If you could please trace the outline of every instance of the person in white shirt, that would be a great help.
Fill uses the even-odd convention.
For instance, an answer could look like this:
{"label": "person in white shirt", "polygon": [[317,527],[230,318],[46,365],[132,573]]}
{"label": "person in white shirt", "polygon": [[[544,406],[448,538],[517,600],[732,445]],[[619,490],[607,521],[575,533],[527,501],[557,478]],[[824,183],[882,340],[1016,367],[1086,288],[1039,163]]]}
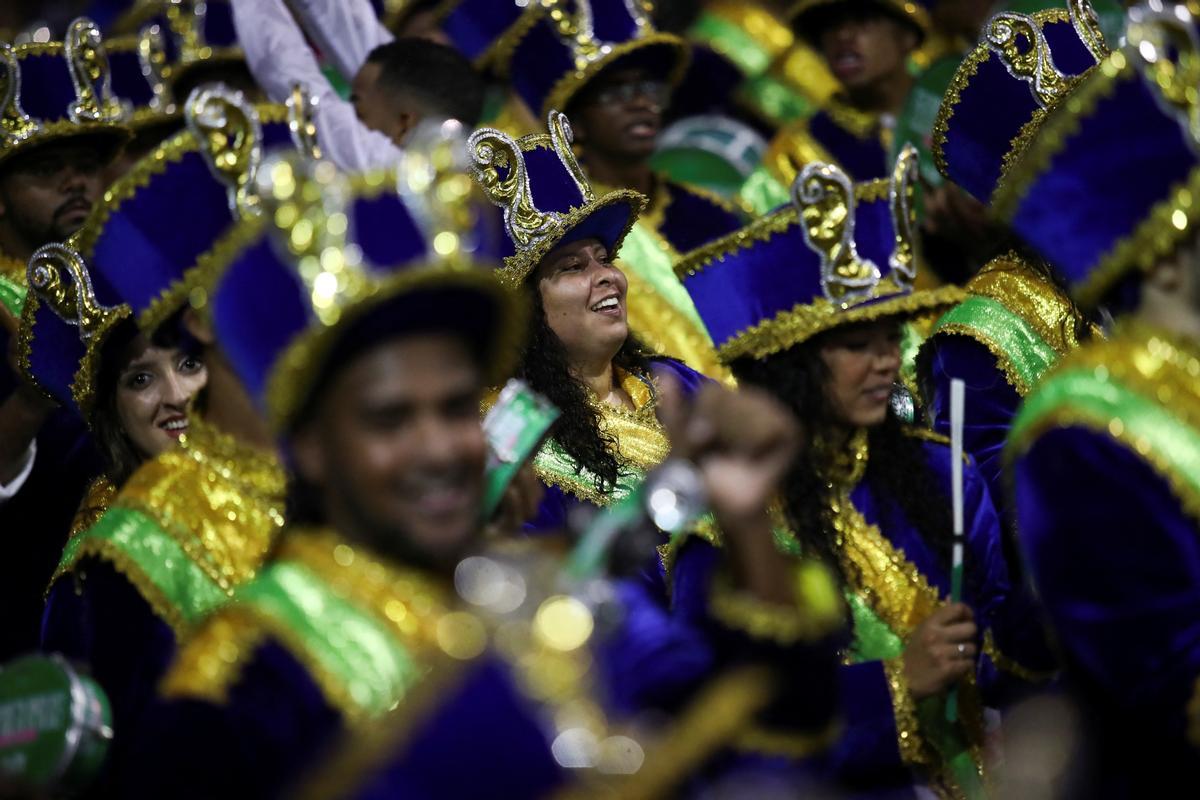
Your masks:
{"label": "person in white shirt", "polygon": [[[315,101],[313,116],[321,152],[337,166],[350,172],[393,167],[402,154],[401,146],[407,132],[424,118],[457,118],[469,128],[479,122],[486,85],[464,56],[447,46],[420,39],[393,40],[367,2],[336,3],[292,0],[295,17],[282,0],[233,0],[234,20],[250,71],[272,101],[287,102],[298,85]],[[299,23],[303,21],[312,40],[340,73],[351,78],[355,102],[342,100],[322,71]]]}

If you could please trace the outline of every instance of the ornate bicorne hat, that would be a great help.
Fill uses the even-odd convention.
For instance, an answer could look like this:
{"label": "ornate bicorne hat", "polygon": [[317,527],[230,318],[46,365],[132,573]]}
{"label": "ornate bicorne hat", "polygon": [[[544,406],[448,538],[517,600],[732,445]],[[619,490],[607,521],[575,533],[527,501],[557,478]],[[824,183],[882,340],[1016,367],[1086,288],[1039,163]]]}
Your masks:
{"label": "ornate bicorne hat", "polygon": [[1081,307],[1095,307],[1126,276],[1150,269],[1181,245],[1194,239],[1200,219],[1200,47],[1196,21],[1183,5],[1153,2],[1129,10],[1125,49],[1113,52],[1047,118],[993,204],[993,212],[1040,253],[1060,275]]}
{"label": "ornate bicorne hat", "polygon": [[106,44],[111,72],[113,93],[132,109],[127,123],[136,131],[154,128],[176,126],[181,123],[181,115],[170,85],[171,57],[167,44],[168,38],[161,25],[149,24],[137,33],[112,37],[106,40]]}
{"label": "ornate bicorne hat", "polygon": [[439,29],[449,40],[451,45],[481,69],[489,69],[506,61],[515,45],[537,18],[526,13],[526,6],[537,3],[518,3],[511,0],[383,0],[382,18],[393,32],[417,12],[431,12]]}
{"label": "ornate bicorne hat", "polygon": [[326,368],[385,338],[429,331],[457,333],[472,343],[492,382],[503,383],[515,363],[527,321],[524,299],[503,289],[495,276],[497,237],[482,228],[473,210],[488,208],[472,199],[473,185],[465,169],[465,151],[458,123],[445,123],[434,137],[414,132],[397,172],[350,176],[339,172],[328,162],[301,161],[294,155],[269,157],[256,179],[265,213],[238,225],[238,248],[225,255],[226,268],[212,289],[211,320],[222,351],[274,430],[285,435],[308,404]]}
{"label": "ornate bicorne hat", "polygon": [[929,34],[932,29],[931,9],[937,0],[799,0],[790,9],[788,13],[793,29],[810,41],[814,41],[819,35],[823,17],[840,9],[875,7],[910,25],[923,37]]}
{"label": "ornate bicorne hat", "polygon": [[[508,75],[516,92],[534,113],[544,117],[553,109],[566,109],[579,92],[603,71],[628,67],[641,67],[675,86],[682,79],[689,57],[689,45],[676,35],[656,31],[651,20],[652,3],[647,0],[541,0],[538,4],[530,3],[524,21],[517,25],[516,44],[504,48],[506,58],[496,60],[498,70]],[[518,0],[505,0],[519,5]]]}
{"label": "ornate bicorne hat", "polygon": [[89,137],[106,151],[113,152],[130,136],[125,124],[129,111],[112,90],[110,66],[104,43],[97,26],[90,19],[78,18],[71,23],[63,42],[28,43],[15,46],[0,42],[0,161],[4,163],[17,154],[47,143],[75,137]]}
{"label": "ornate bicorne hat", "polygon": [[898,315],[910,316],[940,310],[962,299],[962,291],[954,287],[913,292],[917,261],[914,204],[917,152],[907,145],[897,160],[891,177],[855,184],[836,166],[818,162],[807,164],[792,186],[792,203],[684,257],[675,268],[717,346],[718,355],[726,365],[742,358],[761,359],[802,343],[820,333],[844,325]]}
{"label": "ornate bicorne hat", "polygon": [[205,68],[246,64],[244,54],[238,43],[230,0],[164,0],[166,22],[173,36],[177,57],[169,73],[170,83],[179,91],[187,91],[179,87],[187,84],[195,85],[194,74]]}
{"label": "ornate bicorne hat", "polygon": [[932,153],[939,172],[986,205],[991,202],[998,188],[1006,182],[1013,166],[1022,159],[1025,147],[1050,109],[1054,108],[1086,72],[1107,55],[1108,49],[1088,0],[1071,0],[1069,9],[1050,9],[1030,15],[1006,12],[992,16],[978,45],[964,58],[948,88],[933,126]]}
{"label": "ornate bicorne hat", "polygon": [[125,324],[132,330],[129,307],[121,302],[115,290],[99,275],[92,275],[82,256],[68,244],[52,243],[37,250],[28,263],[27,278],[30,289],[23,309],[18,341],[18,364],[24,378],[52,400],[72,409],[89,422],[95,405],[102,350],[114,333]]}
{"label": "ornate bicorne hat", "polygon": [[[100,273],[130,307],[141,329],[152,332],[188,302],[203,305],[205,279],[211,269],[214,252],[230,246],[224,237],[241,215],[257,213],[258,199],[253,186],[263,153],[263,126],[256,109],[239,94],[219,85],[205,85],[195,89],[184,104],[185,129],[168,139],[139,161],[111,186],[70,243],[87,261],[94,274]],[[290,143],[285,110],[278,108],[277,136]]]}
{"label": "ornate bicorne hat", "polygon": [[549,113],[548,134],[534,134],[515,139],[493,128],[480,128],[467,141],[474,177],[489,199],[503,210],[506,246],[500,278],[510,288],[519,287],[548,253],[558,245],[596,237],[614,257],[647,202],[643,195],[631,190],[615,190],[597,198],[571,149],[572,133],[566,116],[553,110]]}

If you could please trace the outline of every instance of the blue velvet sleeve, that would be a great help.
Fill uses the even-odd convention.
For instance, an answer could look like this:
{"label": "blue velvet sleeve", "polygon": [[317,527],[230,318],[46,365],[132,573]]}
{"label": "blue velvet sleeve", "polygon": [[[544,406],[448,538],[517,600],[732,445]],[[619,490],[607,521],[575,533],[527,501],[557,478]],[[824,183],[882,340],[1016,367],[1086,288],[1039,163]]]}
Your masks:
{"label": "blue velvet sleeve", "polygon": [[1181,741],[1188,722],[1188,702],[1196,696],[1200,667],[1200,540],[1195,519],[1186,515],[1165,481],[1139,457],[1105,435],[1077,428],[1048,431],[1015,465],[1016,506],[1022,543],[1035,581],[1069,670],[1102,700],[1101,705],[1139,723],[1125,730],[1146,730]]}
{"label": "blue velvet sleeve", "polygon": [[584,502],[564,492],[559,486],[545,486],[545,493],[534,517],[523,525],[523,529],[525,533],[533,535],[544,535],[565,532],[571,509]]}
{"label": "blue velvet sleeve", "polygon": [[839,716],[844,727],[841,735],[821,761],[823,771],[839,785],[851,789],[870,788],[874,794],[890,786],[898,791],[911,785],[911,775],[900,754],[892,699],[882,661],[868,661],[861,663],[841,666],[838,671]]}
{"label": "blue velvet sleeve", "polygon": [[129,761],[131,733],[139,729],[147,710],[153,703],[156,686],[174,656],[176,643],[173,630],[155,614],[137,590],[107,562],[85,558],[77,566],[73,573],[58,579],[48,598],[42,624],[42,649],[48,652],[58,652],[85,667],[104,690],[110,700],[115,735],[104,771],[94,788],[100,797],[109,793],[116,776]]}
{"label": "blue velvet sleeve", "polygon": [[547,797],[569,777],[553,758],[547,728],[537,716],[538,709],[515,687],[509,667],[498,660],[489,658],[473,665],[453,686],[438,697],[435,709],[419,719],[414,731],[412,718],[401,711],[392,715],[392,730],[383,729],[378,735],[395,738],[400,746],[383,750],[387,761],[352,795],[358,800],[400,798],[407,800],[471,800],[480,796],[517,799]]}
{"label": "blue velvet sleeve", "polygon": [[701,630],[682,614],[672,613],[660,593],[662,589],[639,577],[620,581],[615,586],[617,598],[624,610],[620,622],[597,641],[596,653],[601,669],[603,693],[614,710],[627,714],[650,708],[675,710],[714,669],[716,658],[712,643],[706,639]]}
{"label": "blue velvet sleeve", "polygon": [[680,624],[700,634],[711,653],[710,673],[748,663],[765,665],[772,668],[781,679],[778,693],[771,707],[758,721],[773,730],[810,733],[827,729],[838,712],[837,691],[839,654],[846,641],[841,631],[817,641],[780,642],[727,626],[710,612],[710,599],[714,580],[723,564],[722,551],[702,538],[690,537],[679,550],[671,574],[672,609]]}
{"label": "blue velvet sleeve", "polygon": [[940,335],[932,338],[926,346],[933,349],[928,361],[929,412],[935,431],[950,436],[949,401],[951,378],[961,378],[965,384],[964,423],[964,450],[971,455],[988,486],[990,495],[999,510],[1003,513],[1006,494],[1002,474],[1002,454],[1011,424],[1021,404],[1021,397],[1006,379],[993,354],[979,342],[962,335]]}
{"label": "blue velvet sleeve", "polygon": [[193,798],[248,797],[271,798],[280,796],[332,745],[342,728],[342,718],[328,703],[303,666],[283,647],[268,639],[247,660],[223,704],[194,699],[158,700],[139,730],[125,733],[134,737],[129,768],[120,773],[122,798]]}

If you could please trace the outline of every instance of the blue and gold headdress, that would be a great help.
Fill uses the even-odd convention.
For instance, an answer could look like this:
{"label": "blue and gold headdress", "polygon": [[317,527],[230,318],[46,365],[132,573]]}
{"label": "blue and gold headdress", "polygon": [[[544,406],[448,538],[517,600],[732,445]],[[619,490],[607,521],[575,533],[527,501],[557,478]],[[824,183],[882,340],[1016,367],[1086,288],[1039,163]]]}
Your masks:
{"label": "blue and gold headdress", "polygon": [[488,69],[507,60],[511,55],[513,48],[538,17],[526,13],[526,6],[537,2],[519,4],[510,0],[383,0],[383,15],[385,23],[392,31],[404,23],[411,14],[418,11],[431,11],[441,30],[455,48],[481,69]]}
{"label": "blue and gold headdress", "polygon": [[130,311],[102,276],[91,274],[82,256],[67,244],[53,243],[40,248],[29,260],[27,272],[30,291],[23,309],[21,327],[18,338],[18,361],[24,378],[49,398],[76,411],[83,420],[90,420],[95,404],[101,354],[107,341],[122,324],[128,324]]}
{"label": "blue and gold headdress", "polygon": [[425,145],[415,133],[398,172],[347,176],[330,165],[277,156],[265,162],[256,182],[266,213],[238,224],[239,248],[227,257],[228,266],[212,289],[211,318],[221,349],[275,431],[286,433],[304,407],[334,352],[345,359],[344,346],[365,347],[383,337],[428,330],[460,332],[473,342],[493,381],[502,382],[511,372],[526,324],[524,300],[502,288],[494,275],[498,237],[481,228],[473,212],[472,183],[465,170],[462,135],[448,122],[436,144]]}
{"label": "blue and gold headdress", "polygon": [[[178,310],[202,286],[218,250],[229,246],[223,237],[242,213],[254,213],[257,204],[250,185],[260,157],[261,127],[254,109],[222,87],[201,87],[187,101],[188,129],[167,140],[113,185],[69,242],[42,247],[27,265],[31,292],[23,310],[18,342],[18,360],[24,376],[58,402],[73,404],[86,419],[94,405],[103,349],[122,321],[128,320],[127,331],[153,330]],[[287,133],[286,122],[275,126]]]}
{"label": "blue and gold headdress", "polygon": [[839,7],[868,6],[875,6],[910,24],[924,38],[932,29],[932,20],[930,14],[930,8],[936,0],[800,0],[789,9],[788,16],[794,29],[811,39],[811,33],[815,20],[821,13],[831,11]]}
{"label": "blue and gold headdress", "polygon": [[139,33],[108,38],[106,44],[112,77],[112,92],[132,109],[127,123],[136,130],[176,125],[181,122],[180,112],[169,82],[171,57],[167,45],[167,37],[159,24],[146,25]]}
{"label": "blue and gold headdress", "polygon": [[547,254],[558,245],[587,238],[597,238],[614,257],[647,201],[633,190],[615,190],[597,198],[571,149],[572,133],[566,116],[553,110],[549,113],[548,134],[528,135],[517,140],[493,128],[480,128],[467,140],[474,177],[490,200],[503,210],[508,247],[499,278],[510,288],[519,287]]}
{"label": "blue and gold headdress", "polygon": [[891,178],[855,184],[837,166],[816,162],[806,165],[792,186],[792,203],[686,256],[675,268],[716,344],[719,357],[726,365],[740,358],[763,358],[800,344],[819,333],[844,325],[886,317],[936,311],[963,299],[962,291],[954,287],[913,292],[917,260],[913,204],[917,152],[907,145],[896,162]]}
{"label": "blue and gold headdress", "polygon": [[1012,175],[1010,185],[999,192],[992,209],[1047,260],[1066,281],[1077,302],[1086,307],[1096,306],[1125,276],[1150,269],[1184,243],[1194,238],[1200,219],[1200,45],[1195,20],[1182,5],[1154,4],[1129,10],[1126,48],[1113,53],[1048,117]]}
{"label": "blue and gold headdress", "polygon": [[88,136],[112,152],[129,137],[125,124],[128,110],[112,90],[108,57],[99,30],[91,20],[79,18],[72,22],[63,42],[29,43],[14,46],[0,42],[0,145],[0,164],[19,153],[43,144],[68,138]]}
{"label": "blue and gold headdress", "polygon": [[980,43],[964,58],[948,88],[933,126],[932,151],[938,170],[984,204],[990,203],[998,187],[1003,185],[1046,114],[1071,90],[1081,76],[1109,53],[1088,0],[1071,0],[1069,9],[1044,10],[1030,15],[1006,12],[993,16],[986,26]]}
{"label": "blue and gold headdress", "polygon": [[524,19],[509,37],[514,43],[497,56],[497,68],[508,75],[517,94],[537,114],[544,117],[553,109],[566,109],[577,94],[603,71],[625,67],[642,67],[674,85],[682,79],[689,57],[689,46],[682,38],[654,30],[651,16],[653,5],[649,0],[539,0],[530,3]]}
{"label": "blue and gold headdress", "polygon": [[[264,130],[256,109],[239,94],[216,84],[196,88],[184,104],[186,129],[166,140],[111,186],[79,231],[71,239],[71,245],[87,259],[93,271],[101,273],[130,307],[141,329],[153,331],[190,300],[200,306],[203,302],[203,290],[214,252],[226,246],[224,235],[243,214],[256,212],[257,199],[252,190],[263,148]],[[278,122],[282,137],[288,137],[286,122]]]}
{"label": "blue and gold headdress", "polygon": [[177,56],[168,76],[172,86],[177,87],[186,80],[191,73],[202,67],[245,64],[244,54],[239,45],[233,19],[232,4],[227,0],[167,0],[165,11],[166,21],[174,37]]}

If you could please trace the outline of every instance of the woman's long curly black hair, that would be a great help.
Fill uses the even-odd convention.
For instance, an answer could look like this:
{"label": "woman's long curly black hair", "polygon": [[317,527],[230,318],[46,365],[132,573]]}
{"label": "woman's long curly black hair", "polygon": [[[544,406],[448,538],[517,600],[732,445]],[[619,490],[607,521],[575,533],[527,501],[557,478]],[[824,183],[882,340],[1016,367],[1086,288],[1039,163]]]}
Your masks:
{"label": "woman's long curly black hair", "polygon": [[[587,388],[571,371],[565,347],[546,322],[541,295],[534,280],[528,283],[532,308],[529,336],[515,375],[526,381],[531,388],[545,396],[560,409],[561,414],[551,431],[551,436],[579,466],[585,468],[597,476],[600,482],[596,489],[602,492],[612,489],[618,479],[619,465],[615,454],[616,442],[612,435],[601,429],[599,414],[589,402]],[[614,366],[631,373],[648,376],[651,369],[650,358],[654,355],[631,334],[613,359]]]}
{"label": "woman's long curly black hair", "polygon": [[[820,353],[825,336],[819,336],[762,360],[740,359],[731,366],[740,385],[754,385],[771,392],[791,409],[803,426],[809,441],[790,469],[784,484],[784,502],[788,519],[805,552],[818,556],[838,572],[845,583],[829,510],[829,496],[825,476],[828,472],[827,451],[812,444],[815,437],[838,425],[825,389],[831,374]],[[948,569],[953,542],[952,523],[948,498],[927,463],[922,441],[905,433],[905,426],[890,409],[884,422],[868,431],[869,456],[864,479],[873,487],[885,525],[903,520],[914,526]]]}

